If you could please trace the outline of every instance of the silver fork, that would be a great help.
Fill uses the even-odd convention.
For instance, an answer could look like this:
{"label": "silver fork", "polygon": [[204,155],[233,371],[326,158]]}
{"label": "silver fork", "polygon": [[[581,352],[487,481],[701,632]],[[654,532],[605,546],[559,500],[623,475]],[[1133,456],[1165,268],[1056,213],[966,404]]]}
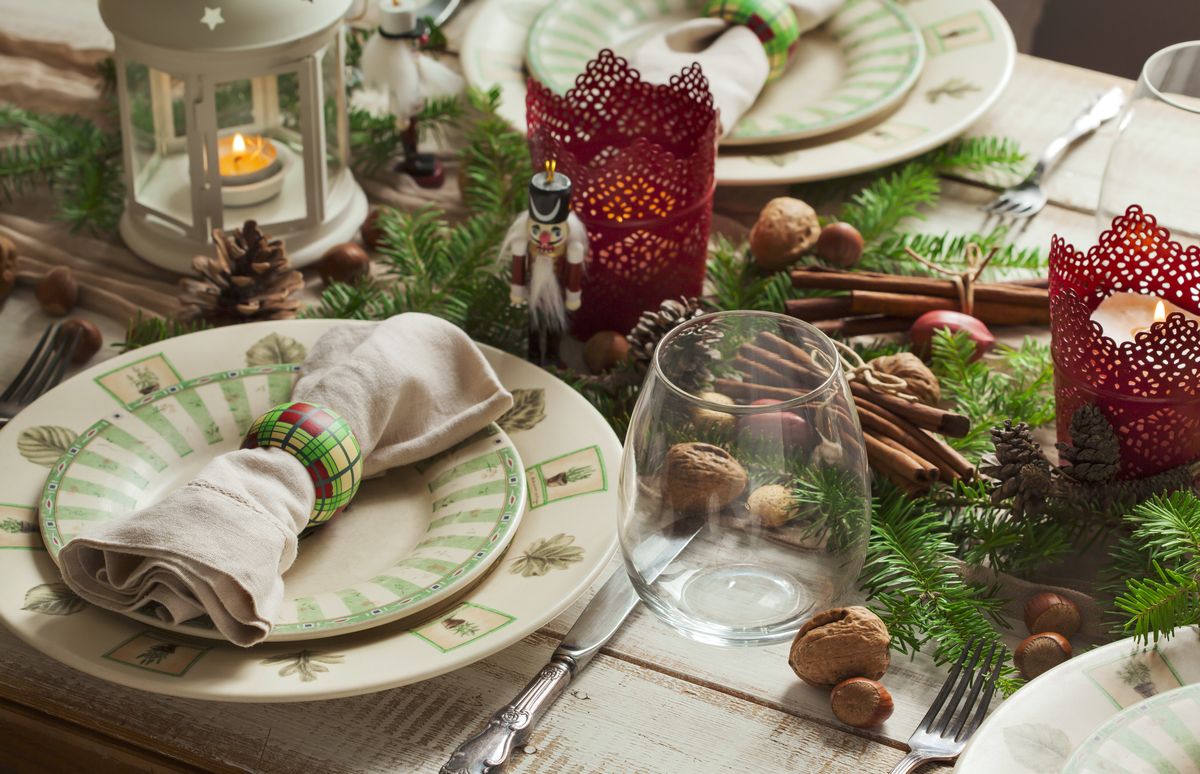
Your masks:
{"label": "silver fork", "polygon": [[1068,148],[1078,140],[1091,133],[1120,112],[1124,104],[1124,94],[1119,88],[1115,87],[1097,95],[1064,133],[1050,142],[1038,160],[1032,172],[1020,183],[1003,191],[994,199],[981,208],[988,213],[1014,218],[1028,218],[1040,212],[1047,202],[1047,196],[1041,185],[1042,178],[1059,160]]}
{"label": "silver fork", "polygon": [[[1003,647],[989,675],[988,667],[996,654],[997,644],[993,643],[986,656],[981,659],[984,644],[981,640],[977,646],[970,640],[966,645],[931,706],[909,741],[910,752],[894,767],[891,774],[909,774],[928,761],[952,761],[962,752],[968,739],[978,728],[985,716],[990,703],[1005,655]],[[970,691],[960,710],[959,706],[969,685]]]}
{"label": "silver fork", "polygon": [[57,325],[51,324],[45,330],[31,353],[16,376],[0,396],[0,427],[4,426],[24,407],[60,382],[74,353],[81,334],[80,327],[66,333]]}

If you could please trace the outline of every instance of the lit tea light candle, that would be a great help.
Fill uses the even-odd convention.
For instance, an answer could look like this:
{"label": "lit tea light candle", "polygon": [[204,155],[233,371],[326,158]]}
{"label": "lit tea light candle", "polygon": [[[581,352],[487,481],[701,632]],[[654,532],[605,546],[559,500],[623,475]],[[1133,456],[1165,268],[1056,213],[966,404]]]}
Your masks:
{"label": "lit tea light candle", "polygon": [[1200,317],[1157,296],[1126,292],[1117,292],[1104,299],[1089,316],[1092,321],[1100,324],[1104,334],[1118,344],[1134,341],[1137,334],[1149,330],[1154,323],[1165,321],[1169,315],[1179,312],[1188,318],[1200,322]]}
{"label": "lit tea light candle", "polygon": [[278,173],[281,169],[281,164],[276,147],[267,139],[259,135],[252,135],[248,138],[239,132],[232,135],[218,139],[218,152],[220,176],[223,186],[241,186],[261,181]]}

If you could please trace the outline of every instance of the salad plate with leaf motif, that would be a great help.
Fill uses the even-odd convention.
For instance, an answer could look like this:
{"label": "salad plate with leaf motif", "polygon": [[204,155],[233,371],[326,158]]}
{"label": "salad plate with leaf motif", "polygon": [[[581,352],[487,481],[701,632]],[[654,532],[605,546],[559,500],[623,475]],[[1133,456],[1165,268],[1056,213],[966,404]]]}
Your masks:
{"label": "salad plate with leaf motif", "polygon": [[0,432],[0,461],[6,481],[0,504],[0,620],[31,646],[72,667],[123,685],[184,697],[232,701],[299,701],[361,694],[422,680],[465,666],[524,638],[571,604],[602,572],[615,547],[615,494],[610,466],[619,458],[620,444],[603,418],[573,389],[519,358],[485,347],[484,353],[515,398],[515,408],[479,435],[431,459],[365,482],[355,505],[301,540],[300,557],[285,579],[289,599],[270,641],[247,649],[230,645],[199,621],[168,628],[150,610],[130,618],[85,604],[62,583],[54,559],[63,544],[92,521],[116,517],[154,501],[195,473],[212,456],[237,446],[245,427],[257,414],[288,397],[298,364],[319,336],[334,325],[363,324],[314,320],[246,324],[179,337],[105,361],[44,395]]}
{"label": "salad plate with leaf motif", "polygon": [[1080,654],[1034,679],[997,707],[974,735],[954,770],[976,774],[1040,774],[1044,773],[1197,771],[1200,767],[1200,711],[1195,690],[1200,681],[1200,633],[1191,626],[1151,646],[1129,638]]}

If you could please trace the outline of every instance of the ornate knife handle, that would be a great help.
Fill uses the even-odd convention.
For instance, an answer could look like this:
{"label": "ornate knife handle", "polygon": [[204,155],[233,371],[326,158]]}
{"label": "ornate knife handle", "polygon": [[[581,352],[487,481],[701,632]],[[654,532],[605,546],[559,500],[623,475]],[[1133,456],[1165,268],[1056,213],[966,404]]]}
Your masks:
{"label": "ornate knife handle", "polygon": [[495,713],[484,730],[467,740],[452,753],[448,762],[440,770],[440,774],[492,774],[502,771],[514,748],[526,741],[534,725],[568,685],[572,678],[575,667],[574,661],[567,657],[556,654],[548,665],[541,670],[512,702]]}

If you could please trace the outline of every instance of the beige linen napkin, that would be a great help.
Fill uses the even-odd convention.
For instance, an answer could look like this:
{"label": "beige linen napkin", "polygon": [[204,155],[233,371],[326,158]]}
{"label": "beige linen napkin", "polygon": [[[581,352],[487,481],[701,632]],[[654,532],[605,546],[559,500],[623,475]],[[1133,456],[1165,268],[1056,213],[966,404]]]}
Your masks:
{"label": "beige linen napkin", "polygon": [[[266,638],[283,599],[283,575],[297,556],[297,535],[306,525],[314,499],[313,483],[299,461],[278,449],[255,449],[230,452],[210,461],[191,482],[155,504],[126,517],[99,524],[69,542],[59,555],[64,581],[83,598],[99,606],[128,613],[155,601],[161,619],[176,624],[206,613],[220,632],[237,645],[249,646]],[[460,329],[436,317],[407,313],[378,324],[338,327],[321,336],[303,366],[291,398],[327,406],[346,419],[363,449],[366,475],[418,461],[469,437],[508,410],[513,402],[478,348]],[[354,518],[353,507],[334,518]]]}
{"label": "beige linen napkin", "polygon": [[[746,26],[730,24],[720,19],[704,18],[685,21],[668,28],[644,41],[629,57],[630,63],[646,81],[665,84],[694,62],[698,62],[709,83],[715,106],[720,112],[722,137],[730,132],[744,113],[751,107],[766,84],[770,68],[766,53],[756,35]],[[820,25],[840,8],[845,0],[789,0],[801,34]]]}

